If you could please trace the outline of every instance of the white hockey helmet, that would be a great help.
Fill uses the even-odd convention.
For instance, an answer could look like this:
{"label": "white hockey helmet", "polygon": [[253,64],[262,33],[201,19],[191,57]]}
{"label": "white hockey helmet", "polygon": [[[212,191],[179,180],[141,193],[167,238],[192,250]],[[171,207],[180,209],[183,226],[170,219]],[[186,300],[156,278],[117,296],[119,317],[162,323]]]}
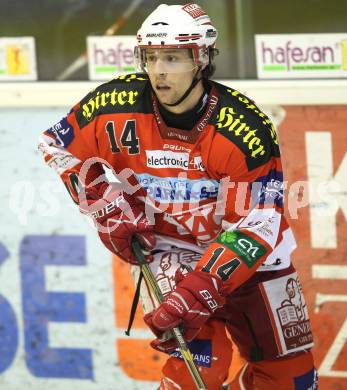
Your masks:
{"label": "white hockey helmet", "polygon": [[193,60],[195,65],[203,69],[210,64],[210,52],[214,49],[218,33],[216,29],[212,24],[210,18],[200,6],[193,3],[182,5],[173,5],[161,4],[146,18],[137,34],[137,40],[138,44],[135,50],[135,56],[141,69],[145,71],[145,63],[146,61],[145,50],[149,48],[154,49],[171,48],[175,49],[184,48],[192,49]]}

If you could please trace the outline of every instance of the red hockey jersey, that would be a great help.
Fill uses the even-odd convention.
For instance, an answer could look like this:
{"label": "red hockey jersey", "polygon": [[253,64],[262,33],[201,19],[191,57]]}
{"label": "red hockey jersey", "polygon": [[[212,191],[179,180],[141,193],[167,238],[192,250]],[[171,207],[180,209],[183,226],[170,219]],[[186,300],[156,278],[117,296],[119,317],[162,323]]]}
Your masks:
{"label": "red hockey jersey", "polygon": [[[170,245],[185,247],[203,253],[209,248],[197,268],[216,274],[225,281],[232,277],[234,271],[241,263],[250,276],[255,270],[269,270],[285,268],[290,264],[290,255],[295,246],[295,240],[283,214],[283,178],[277,134],[269,118],[248,97],[233,89],[209,80],[211,88],[204,114],[197,122],[194,128],[190,131],[167,127],[161,116],[157,100],[145,75],[131,74],[120,77],[98,87],[73,107],[69,114],[54,126],[44,132],[40,144],[46,162],[58,172],[74,200],[78,204],[79,177],[82,163],[91,158],[96,158],[114,170],[115,174],[128,177],[131,171],[144,191],[140,199],[155,220],[155,231],[158,237],[158,247]],[[91,180],[101,172],[95,163],[87,173]],[[228,250],[225,258],[218,260],[223,248]]]}

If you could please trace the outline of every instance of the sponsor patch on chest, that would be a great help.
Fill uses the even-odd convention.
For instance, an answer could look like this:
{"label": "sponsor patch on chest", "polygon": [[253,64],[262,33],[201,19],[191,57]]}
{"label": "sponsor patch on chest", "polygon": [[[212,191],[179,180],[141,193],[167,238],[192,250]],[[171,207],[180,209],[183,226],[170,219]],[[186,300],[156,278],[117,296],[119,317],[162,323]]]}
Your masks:
{"label": "sponsor patch on chest", "polygon": [[185,178],[173,177],[161,177],[143,174],[136,175],[139,184],[145,189],[148,196],[157,201],[163,203],[178,203],[195,202],[210,199],[216,199],[219,191],[219,181],[206,178],[196,179],[194,180]]}
{"label": "sponsor patch on chest", "polygon": [[205,169],[203,165],[201,156],[196,156],[190,157],[189,153],[181,152],[174,152],[170,150],[146,150],[146,163],[148,167],[159,169],[166,168],[174,168],[184,170],[197,170],[204,171]]}

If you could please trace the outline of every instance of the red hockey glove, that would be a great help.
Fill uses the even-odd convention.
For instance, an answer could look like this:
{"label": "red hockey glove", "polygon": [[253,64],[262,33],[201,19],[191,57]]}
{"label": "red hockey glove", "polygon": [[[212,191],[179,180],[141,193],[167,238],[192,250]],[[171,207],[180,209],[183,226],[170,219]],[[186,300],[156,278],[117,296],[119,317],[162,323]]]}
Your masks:
{"label": "red hockey glove", "polygon": [[190,272],[184,276],[178,269],[176,272],[176,287],[174,291],[169,294],[157,309],[144,316],[145,322],[151,329],[158,338],[151,342],[151,346],[155,349],[165,352],[170,352],[177,347],[175,340],[165,340],[165,332],[182,324],[183,326],[183,336],[186,341],[190,341],[196,336],[203,325],[214,312],[218,308],[224,305],[224,299],[219,292],[222,282],[216,278],[207,273],[199,271],[194,271]]}
{"label": "red hockey glove", "polygon": [[[99,236],[104,245],[113,253],[117,254],[122,259],[127,262],[138,265],[131,248],[131,242],[133,235],[138,236],[145,250],[152,250],[156,241],[152,226],[146,217],[142,207],[137,203],[134,197],[126,193],[118,188],[107,183],[102,183],[101,185],[86,189],[86,199],[80,203],[80,211],[92,217],[97,227]],[[152,256],[146,256],[149,263],[152,259]]]}

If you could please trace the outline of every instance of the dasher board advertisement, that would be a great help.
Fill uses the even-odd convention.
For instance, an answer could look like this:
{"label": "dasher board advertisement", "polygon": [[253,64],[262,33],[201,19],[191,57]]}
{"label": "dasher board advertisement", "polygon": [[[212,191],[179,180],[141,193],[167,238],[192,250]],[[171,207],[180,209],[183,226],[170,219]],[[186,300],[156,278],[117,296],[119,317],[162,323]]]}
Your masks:
{"label": "dasher board advertisement", "polygon": [[134,48],[137,43],[135,36],[89,36],[87,39],[88,63],[89,71],[89,79],[97,81],[100,80],[109,80],[120,75],[130,73],[136,72],[136,68],[134,56]]}
{"label": "dasher board advertisement", "polygon": [[347,31],[346,33],[306,34],[265,34],[255,35],[256,60],[257,64],[257,74],[259,79],[298,78],[347,78]]}
{"label": "dasher board advertisement", "polygon": [[0,40],[0,81],[20,81],[31,80],[29,81],[37,80],[37,69],[36,62],[35,41],[33,37],[2,37]]}

